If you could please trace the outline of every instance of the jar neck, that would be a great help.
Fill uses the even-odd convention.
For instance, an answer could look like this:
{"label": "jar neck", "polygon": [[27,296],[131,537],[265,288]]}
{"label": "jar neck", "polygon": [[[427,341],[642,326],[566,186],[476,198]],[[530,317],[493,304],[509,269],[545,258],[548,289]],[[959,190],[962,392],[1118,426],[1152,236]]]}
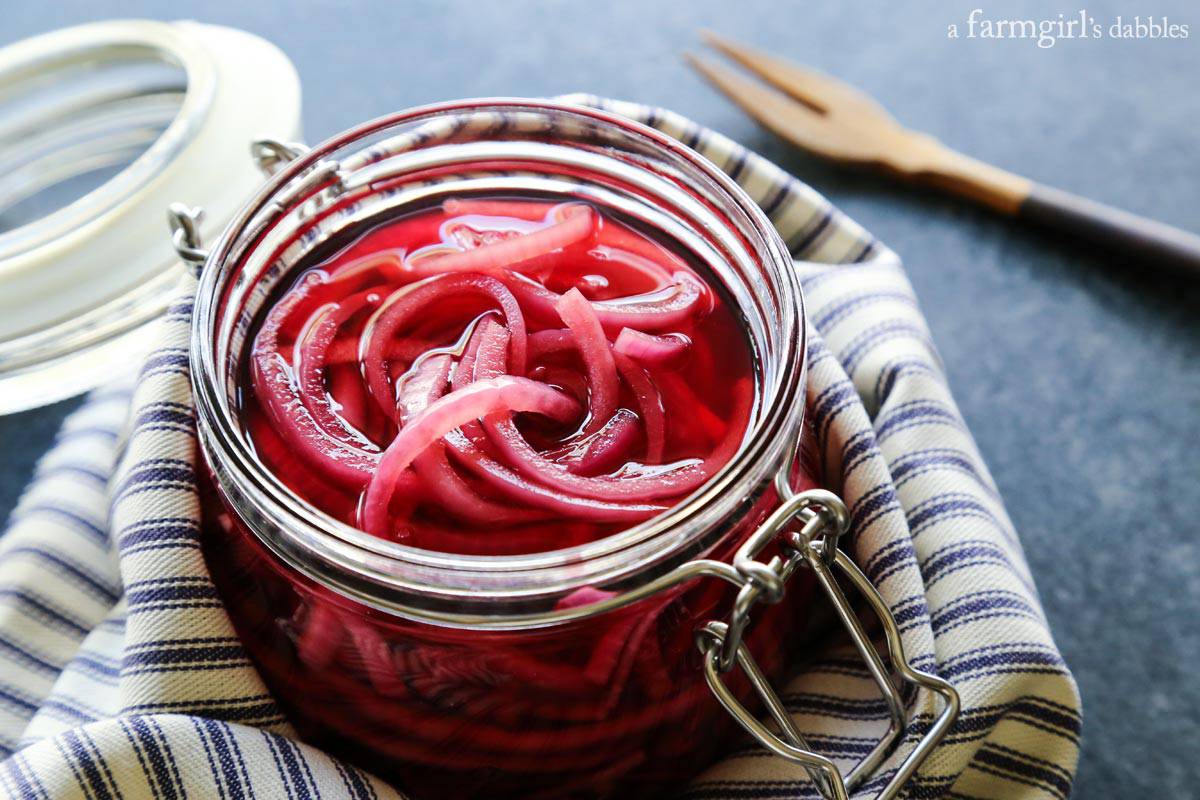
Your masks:
{"label": "jar neck", "polygon": [[[718,168],[668,137],[623,118],[589,108],[526,100],[479,100],[419,108],[374,121],[321,144],[280,171],[239,213],[209,255],[198,289],[193,332],[192,375],[202,447],[218,487],[254,535],[291,566],[315,580],[358,601],[401,615],[459,625],[535,626],[563,595],[583,586],[602,586],[631,596],[684,563],[708,553],[771,488],[773,478],[793,460],[803,410],[804,330],[801,294],[785,247],[760,209]],[[656,229],[705,265],[736,301],[757,358],[758,398],[747,434],[737,454],[697,491],[657,517],[615,535],[582,546],[518,556],[470,556],[420,550],[370,536],[323,513],[289,491],[255,456],[237,414],[237,383],[250,325],[279,284],[289,279],[315,249],[351,230],[457,194],[533,193],[593,203]]]}

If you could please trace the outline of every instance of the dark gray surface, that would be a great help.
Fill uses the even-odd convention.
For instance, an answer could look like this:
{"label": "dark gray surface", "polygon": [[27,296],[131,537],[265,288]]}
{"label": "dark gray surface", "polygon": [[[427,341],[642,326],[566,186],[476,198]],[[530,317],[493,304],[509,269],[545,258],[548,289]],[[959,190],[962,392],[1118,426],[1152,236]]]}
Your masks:
{"label": "dark gray surface", "polygon": [[[744,0],[737,3],[614,1],[602,3],[346,3],[313,5],[222,0],[174,4],[89,1],[64,4],[6,4],[0,36],[3,43],[57,26],[114,16],[191,17],[240,27],[270,37],[293,57],[303,80],[307,137],[313,142],[364,118],[427,101],[462,96],[551,94],[581,90],[670,106],[776,159],[836,202],[903,255],[941,349],[956,395],[1021,532],[1058,640],[1080,682],[1085,700],[1085,738],[1077,796],[1089,798],[1188,797],[1199,791],[1200,649],[1200,290],[1183,281],[1142,274],[1137,266],[931,195],[907,192],[872,177],[847,174],[785,149],[689,73],[678,57],[704,26],[836,73],[877,95],[901,118],[978,157],[1048,183],[1193,230],[1200,230],[1200,109],[1195,82],[1200,73],[1200,7],[1185,0],[1133,0],[1085,6],[1097,20],[1152,14],[1190,25],[1192,39],[1172,41],[1065,41],[1041,50],[1030,41],[946,40],[947,25],[962,22],[975,3],[882,4],[851,10],[840,4]],[[4,517],[66,406],[0,420],[0,515]],[[1077,10],[1024,2],[986,9],[991,17],[1044,17]]]}

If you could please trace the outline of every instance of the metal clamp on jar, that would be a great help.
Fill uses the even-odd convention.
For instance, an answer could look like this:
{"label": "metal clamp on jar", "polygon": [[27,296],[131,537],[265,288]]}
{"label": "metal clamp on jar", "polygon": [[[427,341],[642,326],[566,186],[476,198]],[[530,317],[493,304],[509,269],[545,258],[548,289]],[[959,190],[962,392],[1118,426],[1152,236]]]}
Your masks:
{"label": "metal clamp on jar", "polygon": [[[544,101],[481,100],[448,103],[402,112],[345,132],[310,150],[264,141],[257,149],[275,172],[206,253],[182,208],[175,221],[181,257],[203,263],[195,310],[191,365],[202,451],[211,471],[206,540],[209,564],[243,640],[276,696],[307,739],[426,796],[649,795],[678,785],[715,757],[737,723],[773,753],[807,769],[823,797],[846,798],[894,749],[910,725],[902,685],[941,695],[944,708],[876,796],[892,799],[954,723],[958,696],[947,682],[910,666],[893,616],[868,579],[837,546],[849,523],[846,507],[833,493],[816,488],[800,458],[805,390],[805,328],[802,296],[788,252],[762,211],[718,168],[667,136],[607,112]],[[264,465],[248,439],[237,404],[249,330],[274,294],[312,254],[371,224],[450,197],[532,194],[609,209],[668,238],[719,279],[739,310],[756,357],[757,402],[747,435],[736,455],[698,490],[656,517],[588,545],[515,556],[473,556],[422,550],[366,534],[307,504]],[[827,596],[882,692],[892,719],[888,732],[856,767],[845,774],[806,744],[770,683],[783,677],[816,590]],[[838,580],[856,589],[882,623],[888,653],[877,652]],[[563,606],[562,599],[586,586],[605,590],[597,601]],[[757,696],[779,730],[775,731],[745,705]],[[598,642],[614,657],[596,660]]]}

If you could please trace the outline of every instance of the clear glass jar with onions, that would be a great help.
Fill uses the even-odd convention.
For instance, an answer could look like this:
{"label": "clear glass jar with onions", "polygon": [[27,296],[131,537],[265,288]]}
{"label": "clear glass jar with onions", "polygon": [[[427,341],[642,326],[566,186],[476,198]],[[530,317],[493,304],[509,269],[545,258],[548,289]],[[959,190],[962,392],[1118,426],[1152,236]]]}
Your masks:
{"label": "clear glass jar with onions", "polygon": [[[726,671],[739,652],[752,656],[766,679],[778,678],[801,639],[814,580],[801,570],[782,589],[780,533],[799,536],[813,520],[830,522],[837,508],[790,501],[815,485],[802,460],[806,331],[800,289],[785,247],[760,209],[717,167],[665,135],[604,111],[543,101],[486,100],[449,103],[402,112],[346,132],[286,163],[246,206],[207,255],[195,307],[192,368],[201,446],[210,475],[205,488],[205,549],[213,576],[252,658],[304,738],[424,797],[657,795],[702,769],[737,727],[705,680],[705,660]],[[438,546],[437,536],[396,535],[392,515],[407,495],[446,488],[402,480],[382,490],[382,530],[365,530],[361,508],[340,514],[321,498],[337,480],[295,478],[288,464],[310,467],[313,457],[284,435],[273,455],[255,435],[246,395],[254,391],[256,347],[273,310],[315,265],[366,263],[347,249],[387,224],[425,213],[487,209],[496,200],[534,203],[521,233],[544,231],[586,214],[651,241],[700,274],[745,339],[747,403],[731,447],[695,481],[638,518],[614,518],[581,539],[555,539],[554,505],[468,473],[459,453],[449,460],[460,479],[479,489],[485,508],[535,505],[537,537],[519,547]],[[479,328],[513,327],[497,305],[434,354],[453,371]],[[572,516],[570,487],[631,476],[624,466],[534,489],[566,493],[564,519]],[[302,347],[280,347],[282,392],[300,391]],[[395,304],[384,291],[364,292],[363,328],[380,323]],[[379,463],[407,423],[394,417],[365,449]],[[664,337],[653,332],[618,354],[669,358]],[[760,604],[746,633],[719,624],[747,597]],[[644,287],[635,311],[652,313],[680,287]],[[382,380],[394,401],[414,359],[400,355]],[[753,705],[751,681],[734,669],[725,684],[732,699]],[[559,380],[557,402],[594,407],[596,388],[590,384],[572,398]],[[677,404],[667,409],[667,425],[687,426],[696,413]],[[592,299],[591,308],[620,322],[621,302]],[[326,396],[339,426],[350,412],[334,387]],[[524,373],[489,377],[490,386],[526,388]],[[536,463],[505,466],[537,485]],[[545,290],[555,308],[581,293]],[[506,541],[519,522],[497,524],[492,537]],[[521,211],[495,212],[490,212],[520,229]],[[581,440],[603,428],[599,419],[575,432]],[[321,268],[317,284],[338,280],[337,269]],[[420,260],[402,252],[395,263],[407,269]],[[440,392],[461,388],[443,371]],[[649,427],[629,442],[649,448]]]}

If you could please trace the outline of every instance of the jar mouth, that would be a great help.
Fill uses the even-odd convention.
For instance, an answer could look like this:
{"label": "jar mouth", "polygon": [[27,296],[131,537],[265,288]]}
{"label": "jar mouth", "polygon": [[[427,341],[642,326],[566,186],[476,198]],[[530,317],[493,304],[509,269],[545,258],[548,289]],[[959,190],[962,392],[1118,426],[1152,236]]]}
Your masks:
{"label": "jar mouth", "polygon": [[[385,116],[333,137],[285,166],[241,209],[211,250],[200,278],[193,319],[191,371],[202,448],[221,491],[253,533],[277,555],[309,577],[356,600],[400,615],[452,624],[531,624],[563,594],[587,584],[621,591],[646,582],[703,553],[793,460],[804,407],[805,329],[802,295],[787,249],[763,212],[734,181],[700,154],[658,131],[602,110],[546,100],[491,98],[433,104]],[[483,556],[424,550],[374,537],[325,514],[291,491],[258,459],[238,419],[236,379],[254,315],[275,283],[295,274],[290,268],[338,232],[448,192],[445,180],[417,181],[412,176],[499,160],[517,167],[504,175],[470,174],[452,183],[455,192],[556,191],[539,170],[566,166],[593,170],[571,186],[572,194],[643,214],[719,268],[736,301],[754,342],[760,373],[757,408],[740,449],[718,473],[671,508],[644,522],[588,544],[523,555]]]}

